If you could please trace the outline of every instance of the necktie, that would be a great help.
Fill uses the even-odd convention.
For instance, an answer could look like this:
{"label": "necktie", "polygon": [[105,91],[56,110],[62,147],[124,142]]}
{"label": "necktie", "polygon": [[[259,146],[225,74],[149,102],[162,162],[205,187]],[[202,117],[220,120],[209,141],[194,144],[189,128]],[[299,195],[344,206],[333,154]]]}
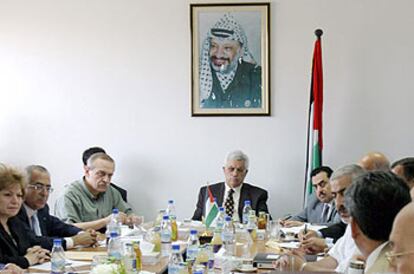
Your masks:
{"label": "necktie", "polygon": [[40,227],[39,222],[37,217],[37,213],[35,213],[35,214],[31,216],[31,220],[32,230],[36,235],[37,236],[42,236]]}
{"label": "necktie", "polygon": [[233,216],[234,210],[234,203],[233,196],[234,190],[232,189],[231,188],[228,192],[228,194],[225,202],[226,214],[231,217]]}
{"label": "necktie", "polygon": [[324,205],[321,218],[321,223],[325,223],[329,221],[328,219],[329,217],[328,215],[330,208],[329,204],[324,204]]}

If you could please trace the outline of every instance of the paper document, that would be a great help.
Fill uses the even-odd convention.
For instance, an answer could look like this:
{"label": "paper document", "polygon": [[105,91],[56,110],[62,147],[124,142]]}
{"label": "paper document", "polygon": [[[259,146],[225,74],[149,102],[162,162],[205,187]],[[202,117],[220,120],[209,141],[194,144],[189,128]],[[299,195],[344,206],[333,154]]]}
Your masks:
{"label": "paper document", "polygon": [[[72,268],[82,267],[83,266],[87,266],[91,264],[90,262],[78,261],[70,260],[66,260],[66,269],[69,270]],[[36,270],[49,271],[51,270],[51,262],[47,262],[42,264],[32,266],[28,269],[32,270]]]}

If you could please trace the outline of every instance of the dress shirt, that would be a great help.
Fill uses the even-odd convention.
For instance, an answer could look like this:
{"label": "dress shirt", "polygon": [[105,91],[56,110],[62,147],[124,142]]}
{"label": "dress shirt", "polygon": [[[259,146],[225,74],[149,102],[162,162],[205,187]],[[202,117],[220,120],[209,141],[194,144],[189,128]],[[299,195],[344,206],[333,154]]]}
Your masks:
{"label": "dress shirt", "polygon": [[[25,203],[23,203],[24,208],[25,206],[26,212],[26,213],[29,219],[30,225],[33,231],[34,231],[37,236],[42,236],[41,228],[40,227],[40,223],[37,214],[37,210],[34,210],[31,208]],[[74,247],[74,242],[72,238],[70,237],[66,237],[64,238],[66,241],[66,249],[70,249]],[[32,217],[36,219],[38,223],[34,224],[33,224],[33,220]],[[33,229],[33,225],[34,225],[38,227],[36,228],[35,226]],[[45,235],[43,236],[47,236],[49,235]]]}
{"label": "dress shirt", "polygon": [[335,271],[339,273],[344,273],[348,266],[351,259],[356,255],[361,255],[352,237],[351,225],[347,225],[345,233],[335,244],[330,250],[328,254],[336,260],[338,264]]}
{"label": "dress shirt", "polygon": [[[232,188],[234,190],[233,197],[234,205],[233,220],[236,221],[240,221],[239,218],[239,212],[238,214],[240,196],[242,184],[235,188]],[[224,201],[226,201],[229,191],[231,188],[231,187],[228,186],[227,183],[223,183],[225,184],[225,194],[223,200]]]}
{"label": "dress shirt", "polygon": [[368,257],[365,264],[365,271],[369,270],[374,264],[381,252],[386,246],[388,243],[389,242],[385,242],[379,246],[373,251],[371,253]]}

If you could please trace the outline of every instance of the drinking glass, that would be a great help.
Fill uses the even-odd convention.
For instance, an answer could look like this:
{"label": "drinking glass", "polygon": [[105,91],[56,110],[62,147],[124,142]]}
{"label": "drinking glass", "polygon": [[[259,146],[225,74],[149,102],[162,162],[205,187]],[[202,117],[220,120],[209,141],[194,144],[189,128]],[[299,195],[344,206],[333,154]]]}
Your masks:
{"label": "drinking glass", "polygon": [[277,220],[273,220],[271,221],[270,222],[270,231],[269,235],[271,240],[275,240],[277,241],[279,240],[280,228],[279,222]]}

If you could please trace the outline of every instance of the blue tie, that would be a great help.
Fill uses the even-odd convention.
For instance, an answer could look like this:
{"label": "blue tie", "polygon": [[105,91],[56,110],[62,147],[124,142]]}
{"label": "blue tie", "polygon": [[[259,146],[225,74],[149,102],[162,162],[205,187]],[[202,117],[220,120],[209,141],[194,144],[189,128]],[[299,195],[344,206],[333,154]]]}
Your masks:
{"label": "blue tie", "polygon": [[36,235],[37,236],[42,236],[41,230],[40,228],[39,221],[37,215],[37,214],[36,212],[33,216],[32,214],[31,220],[32,226],[32,230]]}

